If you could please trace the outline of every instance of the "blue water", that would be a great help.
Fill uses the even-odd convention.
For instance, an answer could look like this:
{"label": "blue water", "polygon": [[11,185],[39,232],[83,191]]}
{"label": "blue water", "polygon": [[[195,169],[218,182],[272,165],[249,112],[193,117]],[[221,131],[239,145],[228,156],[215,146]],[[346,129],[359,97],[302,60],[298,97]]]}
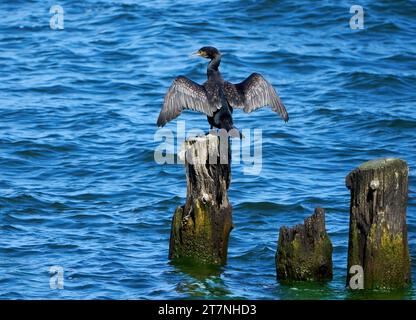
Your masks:
{"label": "blue water", "polygon": [[[343,178],[363,161],[381,157],[401,157],[410,165],[410,188],[407,214],[413,278],[416,274],[416,93],[416,1],[358,1],[365,9],[364,30],[350,30],[349,1],[204,1],[58,1],[64,11],[64,30],[51,30],[49,9],[55,1],[1,1],[0,10],[0,299],[89,299],[93,298],[130,299],[213,298],[287,299],[416,298],[416,285],[398,292],[352,293],[345,289],[349,210],[349,194]],[[263,74],[278,90],[290,113],[290,120],[286,125],[267,108],[248,115],[236,109],[234,119],[238,128],[263,128],[263,167],[259,176],[243,175],[243,164],[233,164],[232,183],[229,192],[235,226],[231,234],[227,266],[214,270],[171,265],[167,259],[171,219],[175,208],[185,202],[186,183],[183,165],[157,165],[154,160],[156,121],[164,95],[174,77],[182,74],[202,83],[206,76],[206,60],[190,59],[188,55],[204,45],[216,45],[223,53],[221,70],[228,81],[239,82],[255,71]],[[311,284],[281,285],[275,279],[274,257],[279,228],[283,225],[292,226],[311,214],[316,206],[322,206],[327,212],[327,228],[334,246],[334,280],[325,285]],[[64,290],[50,290],[49,266],[60,265],[64,270]],[[190,111],[181,116],[188,128],[208,129],[205,117]],[[176,121],[166,127],[176,131]]]}

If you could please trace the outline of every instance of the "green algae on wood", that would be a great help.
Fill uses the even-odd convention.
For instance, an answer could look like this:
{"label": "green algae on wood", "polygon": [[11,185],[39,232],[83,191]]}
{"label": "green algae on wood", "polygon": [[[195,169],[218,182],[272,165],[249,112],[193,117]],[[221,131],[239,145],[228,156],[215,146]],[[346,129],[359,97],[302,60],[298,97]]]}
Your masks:
{"label": "green algae on wood", "polygon": [[[187,182],[187,197],[185,205],[177,208],[173,216],[170,241],[169,258],[173,260],[209,264],[225,264],[227,257],[229,235],[233,227],[232,218],[232,207],[228,200],[227,190],[229,186],[231,174],[230,165],[230,152],[229,145],[225,146],[228,153],[225,160],[220,148],[220,136],[210,135],[185,142],[181,155],[185,162]],[[228,143],[228,137],[225,142]]]}
{"label": "green algae on wood", "polygon": [[275,258],[277,278],[281,281],[327,281],[332,279],[333,275],[332,250],[332,244],[326,232],[325,225],[325,214],[324,210],[320,208],[316,208],[314,214],[310,217],[306,218],[303,225],[297,225],[293,228],[281,227],[279,234],[278,247]]}
{"label": "green algae on wood", "polygon": [[360,265],[364,271],[364,289],[393,289],[407,287],[411,282],[409,250],[407,236],[406,211],[408,195],[408,167],[406,162],[400,159],[389,158],[385,159],[378,159],[366,162],[347,175],[346,184],[351,191],[349,245],[348,254],[347,287],[351,276],[348,271],[353,265]]}

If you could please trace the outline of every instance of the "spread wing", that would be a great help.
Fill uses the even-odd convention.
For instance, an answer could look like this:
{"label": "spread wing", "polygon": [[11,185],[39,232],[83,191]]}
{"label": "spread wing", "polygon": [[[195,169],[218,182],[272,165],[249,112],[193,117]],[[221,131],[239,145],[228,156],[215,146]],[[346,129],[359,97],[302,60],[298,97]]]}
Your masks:
{"label": "spread wing", "polygon": [[245,112],[249,113],[259,108],[266,106],[271,106],[272,110],[278,113],[286,123],[288,121],[289,117],[285,107],[280,98],[271,84],[263,78],[263,76],[257,73],[253,73],[246,79],[242,82],[237,84],[233,84],[229,82],[224,82],[224,90],[229,104],[233,107],[238,108],[242,108]]}
{"label": "spread wing", "polygon": [[193,81],[183,76],[178,76],[173,82],[166,95],[165,94],[164,102],[157,121],[158,127],[163,126],[168,122],[174,119],[180,115],[183,109],[188,109],[201,112],[211,117],[216,108],[211,105],[205,88]]}

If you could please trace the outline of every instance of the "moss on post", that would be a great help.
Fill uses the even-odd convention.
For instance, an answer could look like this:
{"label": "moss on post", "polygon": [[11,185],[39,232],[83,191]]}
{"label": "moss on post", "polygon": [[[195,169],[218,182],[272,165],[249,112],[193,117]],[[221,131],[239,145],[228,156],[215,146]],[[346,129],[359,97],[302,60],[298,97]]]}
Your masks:
{"label": "moss on post", "polygon": [[[410,260],[407,236],[406,212],[408,193],[408,166],[404,160],[387,158],[369,161],[363,164],[347,175],[346,184],[351,192],[350,215],[349,247],[348,252],[348,270],[355,265],[361,266],[364,271],[364,289],[392,289],[406,287],[411,282],[410,267]],[[347,273],[347,285],[349,285],[351,275]]]}
{"label": "moss on post", "polygon": [[227,258],[228,242],[230,232],[233,226],[232,221],[232,208],[228,200],[227,190],[230,183],[230,151],[228,137],[221,137],[211,134],[185,142],[181,155],[185,162],[187,181],[187,199],[185,205],[177,208],[174,214],[172,223],[170,243],[169,258],[178,261],[189,261],[208,264],[224,264]]}
{"label": "moss on post", "polygon": [[277,279],[284,281],[322,281],[331,280],[333,275],[332,252],[332,244],[325,230],[325,213],[323,209],[317,208],[311,217],[306,218],[303,225],[297,225],[292,228],[282,227],[279,232],[278,249],[276,253],[276,263]]}

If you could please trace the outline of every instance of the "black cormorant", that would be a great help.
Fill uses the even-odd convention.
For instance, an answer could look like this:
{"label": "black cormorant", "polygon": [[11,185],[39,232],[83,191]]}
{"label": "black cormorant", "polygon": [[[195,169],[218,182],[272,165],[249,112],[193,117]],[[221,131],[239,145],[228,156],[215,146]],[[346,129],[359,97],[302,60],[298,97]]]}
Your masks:
{"label": "black cormorant", "polygon": [[183,76],[177,77],[173,82],[165,97],[164,102],[157,123],[159,127],[174,119],[180,115],[183,109],[188,109],[201,112],[207,115],[208,121],[211,126],[229,131],[234,128],[232,116],[233,108],[241,108],[248,113],[265,106],[271,106],[272,110],[278,113],[286,123],[289,118],[288,114],[284,105],[271,84],[264,79],[262,75],[255,72],[242,82],[237,84],[233,84],[224,80],[221,75],[219,68],[221,60],[221,53],[214,47],[207,46],[202,48],[194,54],[211,60],[207,69],[207,75],[208,79],[202,86],[193,81]]}

